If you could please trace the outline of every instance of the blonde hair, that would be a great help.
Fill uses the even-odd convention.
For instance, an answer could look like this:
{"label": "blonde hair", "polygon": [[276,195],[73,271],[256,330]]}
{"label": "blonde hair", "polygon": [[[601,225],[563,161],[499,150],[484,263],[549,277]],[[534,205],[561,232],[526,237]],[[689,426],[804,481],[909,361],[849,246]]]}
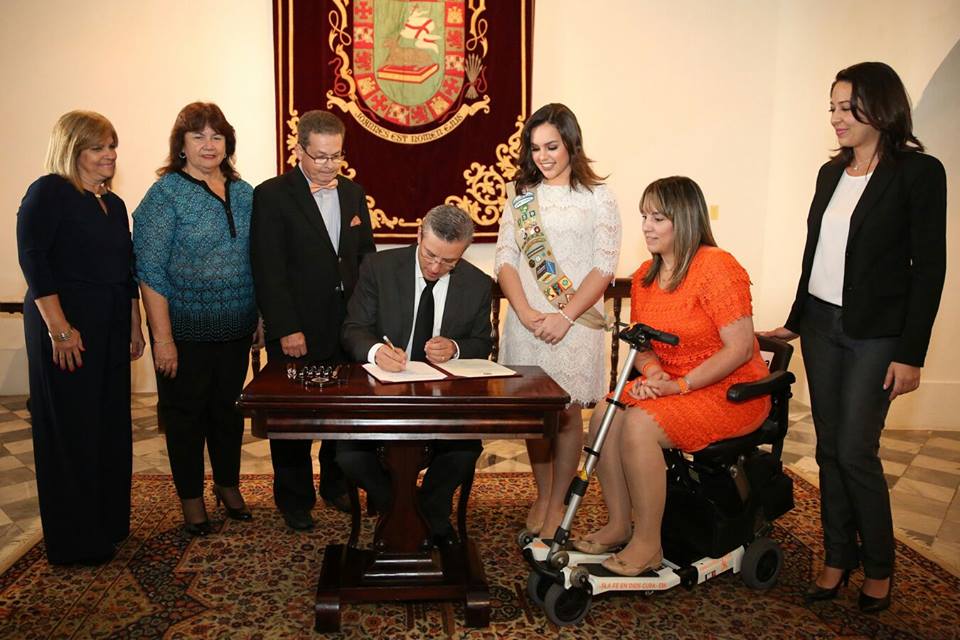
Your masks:
{"label": "blonde hair", "polygon": [[[109,120],[99,113],[90,111],[74,110],[61,116],[53,128],[48,146],[44,167],[47,171],[61,176],[67,179],[80,191],[84,190],[79,174],[78,161],[81,152],[97,145],[108,135],[112,138],[114,144],[118,143],[117,133]],[[107,179],[104,184],[107,189],[111,187],[112,179]]]}
{"label": "blonde hair", "polygon": [[[662,214],[673,223],[674,237],[673,251],[675,260],[674,269],[665,289],[673,292],[682,282],[700,246],[717,246],[711,231],[708,209],[701,189],[692,179],[681,176],[673,176],[658,180],[647,186],[641,198],[641,211],[645,203],[651,209]],[[658,277],[663,264],[662,256],[654,253],[652,263],[642,282],[644,287],[649,287]]]}

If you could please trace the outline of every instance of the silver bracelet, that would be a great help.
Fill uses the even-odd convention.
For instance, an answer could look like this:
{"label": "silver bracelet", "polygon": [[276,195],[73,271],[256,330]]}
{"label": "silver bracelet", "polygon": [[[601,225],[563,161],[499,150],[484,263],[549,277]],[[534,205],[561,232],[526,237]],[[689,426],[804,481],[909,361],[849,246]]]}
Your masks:
{"label": "silver bracelet", "polygon": [[72,338],[73,334],[72,327],[68,326],[66,330],[55,334],[49,331],[48,334],[53,341],[58,342],[64,342],[68,341]]}
{"label": "silver bracelet", "polygon": [[558,309],[559,314],[565,319],[566,319],[571,326],[575,324],[575,321],[573,320],[568,316],[566,314],[563,309]]}

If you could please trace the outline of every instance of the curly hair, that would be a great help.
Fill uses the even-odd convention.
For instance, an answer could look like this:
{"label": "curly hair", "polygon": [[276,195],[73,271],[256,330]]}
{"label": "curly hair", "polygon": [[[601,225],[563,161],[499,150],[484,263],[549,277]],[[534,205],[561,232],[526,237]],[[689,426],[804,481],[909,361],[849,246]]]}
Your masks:
{"label": "curly hair", "polygon": [[605,179],[594,172],[590,165],[592,161],[584,152],[582,133],[576,117],[568,107],[559,103],[550,103],[537,110],[525,123],[521,133],[521,141],[518,161],[519,165],[516,181],[517,193],[523,192],[540,184],[545,179],[534,161],[531,146],[532,131],[544,124],[550,124],[557,128],[570,159],[570,186],[574,189],[581,185],[591,190]]}

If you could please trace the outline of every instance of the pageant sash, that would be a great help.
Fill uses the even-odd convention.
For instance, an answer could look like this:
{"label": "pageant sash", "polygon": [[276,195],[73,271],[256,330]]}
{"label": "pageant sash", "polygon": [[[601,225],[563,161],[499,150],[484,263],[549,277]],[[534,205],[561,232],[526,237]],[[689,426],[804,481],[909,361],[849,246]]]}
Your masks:
{"label": "pageant sash", "polygon": [[[529,191],[517,196],[515,183],[511,182],[506,185],[507,203],[511,210],[514,223],[515,240],[521,252],[521,258],[526,261],[544,297],[556,309],[563,310],[576,292],[571,279],[563,271],[558,263],[540,222],[539,209],[535,191]],[[577,318],[576,323],[591,329],[610,331],[613,322],[591,306]]]}

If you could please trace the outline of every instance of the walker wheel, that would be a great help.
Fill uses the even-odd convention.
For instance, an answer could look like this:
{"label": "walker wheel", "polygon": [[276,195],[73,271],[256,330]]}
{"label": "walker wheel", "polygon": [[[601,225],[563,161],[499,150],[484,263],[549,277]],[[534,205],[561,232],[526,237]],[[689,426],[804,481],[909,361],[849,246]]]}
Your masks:
{"label": "walker wheel", "polygon": [[545,597],[550,586],[555,584],[552,579],[543,576],[535,571],[531,571],[528,576],[526,591],[532,602],[539,607],[543,607]]}
{"label": "walker wheel", "polygon": [[747,547],[741,562],[741,573],[744,583],[753,589],[764,590],[771,588],[776,582],[783,564],[783,553],[779,545],[769,538],[762,537],[757,539]]}
{"label": "walker wheel", "polygon": [[548,556],[547,561],[551,567],[557,570],[561,570],[569,565],[569,554],[566,550],[561,550],[552,556]]}
{"label": "walker wheel", "polygon": [[592,593],[592,586],[590,583],[590,575],[589,570],[582,566],[575,566],[570,573],[569,581],[572,586],[580,587],[585,589]]}
{"label": "walker wheel", "polygon": [[586,615],[591,605],[592,596],[588,591],[575,587],[566,589],[555,583],[551,583],[545,597],[543,607],[548,619],[558,626],[571,626],[580,623]]}
{"label": "walker wheel", "polygon": [[524,529],[519,532],[517,538],[517,542],[521,550],[534,541],[535,537],[529,530]]}

